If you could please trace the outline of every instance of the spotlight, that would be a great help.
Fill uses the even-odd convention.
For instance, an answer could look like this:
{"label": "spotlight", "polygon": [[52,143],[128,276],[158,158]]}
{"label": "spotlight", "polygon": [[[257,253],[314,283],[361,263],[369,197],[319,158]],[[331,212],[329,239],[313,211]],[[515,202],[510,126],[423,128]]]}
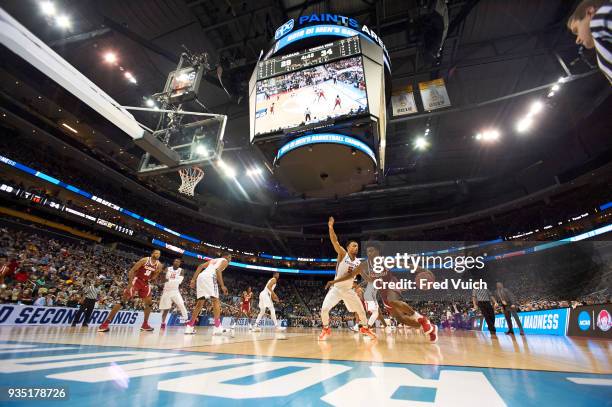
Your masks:
{"label": "spotlight", "polygon": [[530,115],[534,115],[542,111],[544,107],[544,104],[540,101],[536,101],[531,104],[529,112]]}
{"label": "spotlight", "polygon": [[223,161],[219,159],[218,164],[219,166],[223,171],[226,176],[230,178],[235,178],[236,176],[237,175],[235,170]]}
{"label": "spotlight", "polygon": [[563,83],[565,80],[565,78],[563,77],[559,77],[557,81],[557,83]]}
{"label": "spotlight", "polygon": [[147,98],[145,102],[148,107],[154,107],[155,105],[155,104],[154,100],[153,100],[149,98]]}
{"label": "spotlight", "polygon": [[128,71],[127,73],[126,71],[124,75],[127,80],[128,78],[128,81],[134,84],[138,83],[137,82],[134,76]]}
{"label": "spotlight", "polygon": [[55,15],[56,11],[55,6],[52,2],[48,1],[40,2],[40,6],[42,13],[48,16],[51,16]]}
{"label": "spotlight", "polygon": [[429,146],[429,142],[423,137],[417,137],[414,142],[414,148],[419,150],[423,150],[427,148]]}
{"label": "spotlight", "polygon": [[116,63],[117,61],[117,55],[113,52],[107,52],[104,56],[105,63],[106,62],[112,64]]}
{"label": "spotlight", "polygon": [[56,23],[58,26],[59,27],[63,29],[69,29],[71,26],[71,22],[69,17],[65,15],[61,15],[56,18]]}
{"label": "spotlight", "polygon": [[517,131],[522,133],[527,131],[528,130],[529,130],[533,123],[533,121],[532,117],[528,116],[524,118],[520,120],[519,120],[516,127]]}
{"label": "spotlight", "polygon": [[61,125],[66,128],[72,132],[76,134],[78,134],[78,131],[74,128],[65,123],[62,123]]}
{"label": "spotlight", "polygon": [[550,98],[554,96],[556,94],[554,93],[556,92],[552,91],[548,93],[547,97]]}
{"label": "spotlight", "polygon": [[485,142],[490,142],[498,140],[500,136],[500,132],[498,130],[494,129],[489,129],[481,132],[476,135],[476,139]]}
{"label": "spotlight", "polygon": [[209,154],[209,152],[206,146],[201,144],[198,144],[196,148],[196,153],[201,156],[208,156]]}
{"label": "spotlight", "polygon": [[561,87],[557,84],[556,84],[550,89],[555,92],[559,90],[560,88]]}
{"label": "spotlight", "polygon": [[248,169],[246,173],[249,177],[253,178],[262,174],[262,170],[260,168],[256,167],[253,168],[249,169]]}

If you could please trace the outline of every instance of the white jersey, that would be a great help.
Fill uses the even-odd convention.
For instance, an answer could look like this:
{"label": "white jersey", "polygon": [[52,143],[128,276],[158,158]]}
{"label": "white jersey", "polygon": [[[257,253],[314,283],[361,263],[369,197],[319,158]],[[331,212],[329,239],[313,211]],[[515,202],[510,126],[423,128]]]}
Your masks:
{"label": "white jersey", "polygon": [[265,286],[263,291],[261,291],[271,295],[271,292],[274,291],[274,290],[276,286],[276,281],[271,287],[271,289],[268,289],[268,285],[273,278],[269,279]]}
{"label": "white jersey", "polygon": [[184,278],[182,268],[175,269],[171,266],[167,268],[166,275],[166,282],[164,285],[164,291],[177,291],[180,285]]}
{"label": "white jersey", "polygon": [[[360,259],[356,258],[352,261],[347,253],[341,261],[337,263],[336,267],[336,271],[335,280],[353,271],[360,263]],[[339,283],[336,283],[335,286],[342,289],[348,289],[352,288],[353,283],[352,279],[348,279]]]}

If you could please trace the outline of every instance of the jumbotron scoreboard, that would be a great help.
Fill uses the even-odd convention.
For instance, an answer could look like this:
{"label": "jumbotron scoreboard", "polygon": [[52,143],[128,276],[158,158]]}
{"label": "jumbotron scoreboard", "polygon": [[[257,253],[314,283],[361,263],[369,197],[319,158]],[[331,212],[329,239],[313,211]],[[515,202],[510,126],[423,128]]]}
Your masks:
{"label": "jumbotron scoreboard", "polygon": [[346,195],[381,181],[384,171],[386,120],[386,104],[390,96],[390,62],[384,44],[370,29],[347,17],[331,15],[313,15],[308,18],[301,18],[296,22],[291,20],[278,29],[271,48],[257,65],[249,82],[250,138],[252,143],[262,155],[274,175],[288,190],[301,197],[330,197]]}
{"label": "jumbotron scoreboard", "polygon": [[316,47],[308,49],[302,52],[298,52],[262,61],[257,67],[257,80],[264,79],[280,74],[298,70],[312,66],[323,64],[331,61],[361,54],[360,42],[358,37],[351,37],[346,39],[336,41]]}

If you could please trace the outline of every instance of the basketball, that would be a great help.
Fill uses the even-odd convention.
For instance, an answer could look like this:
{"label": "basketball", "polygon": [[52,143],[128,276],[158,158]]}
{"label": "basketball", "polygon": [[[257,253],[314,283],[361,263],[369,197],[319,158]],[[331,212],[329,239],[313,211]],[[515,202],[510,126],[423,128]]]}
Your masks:
{"label": "basketball", "polygon": [[426,283],[431,283],[435,282],[435,277],[434,275],[431,271],[427,270],[423,270],[425,271],[420,271],[416,273],[415,280],[417,284],[417,288],[420,289],[424,290],[428,290],[429,288]]}

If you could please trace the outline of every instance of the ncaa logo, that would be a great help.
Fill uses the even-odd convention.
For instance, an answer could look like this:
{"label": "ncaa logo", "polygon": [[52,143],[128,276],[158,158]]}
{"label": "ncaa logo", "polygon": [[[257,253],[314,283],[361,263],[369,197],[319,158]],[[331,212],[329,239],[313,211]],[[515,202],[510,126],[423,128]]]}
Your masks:
{"label": "ncaa logo", "polygon": [[275,31],[275,40],[279,39],[289,32],[294,28],[294,19],[291,19],[288,21],[280,27]]}
{"label": "ncaa logo", "polygon": [[605,332],[609,330],[612,325],[612,322],[610,314],[607,310],[604,309],[599,312],[596,323],[598,328]]}
{"label": "ncaa logo", "polygon": [[589,329],[590,327],[591,321],[589,313],[586,311],[581,311],[578,317],[578,325],[580,329],[580,330],[585,331]]}

